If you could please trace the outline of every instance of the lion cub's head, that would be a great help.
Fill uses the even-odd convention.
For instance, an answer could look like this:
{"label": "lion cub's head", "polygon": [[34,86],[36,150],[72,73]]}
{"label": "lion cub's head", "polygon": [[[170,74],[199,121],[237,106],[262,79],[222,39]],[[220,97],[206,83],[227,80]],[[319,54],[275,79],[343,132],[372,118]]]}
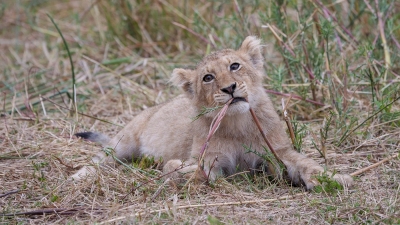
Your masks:
{"label": "lion cub's head", "polygon": [[261,53],[261,49],[260,40],[253,36],[249,36],[243,42],[241,46],[238,50],[227,49],[215,52],[203,58],[194,70],[177,68],[173,72],[171,80],[173,84],[182,88],[185,92],[194,102],[199,108],[204,107],[210,108],[222,105],[232,98],[234,98],[226,114],[231,115],[248,112],[250,105],[257,104],[258,93],[262,92],[263,60]]}

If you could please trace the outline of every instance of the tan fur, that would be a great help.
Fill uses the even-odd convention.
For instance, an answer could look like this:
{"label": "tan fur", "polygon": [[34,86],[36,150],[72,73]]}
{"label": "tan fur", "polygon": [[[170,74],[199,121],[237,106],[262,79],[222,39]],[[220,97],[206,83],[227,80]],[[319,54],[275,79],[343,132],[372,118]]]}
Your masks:
{"label": "tan fur", "polygon": [[[232,96],[246,98],[249,102],[241,101],[231,104],[219,128],[210,141],[204,160],[204,170],[213,179],[222,175],[230,175],[241,171],[258,169],[264,162],[260,157],[253,153],[248,153],[243,146],[250,146],[253,150],[264,154],[265,143],[255,125],[249,111],[250,106],[255,112],[269,140],[288,170],[288,176],[294,184],[304,184],[308,190],[313,188],[316,183],[312,176],[325,170],[313,160],[293,150],[284,128],[269,98],[263,88],[263,58],[261,54],[260,40],[250,35],[244,41],[238,50],[227,49],[210,54],[201,61],[194,70],[184,69],[174,69],[171,80],[173,84],[182,88],[185,93],[168,102],[146,110],[137,116],[111,140],[105,146],[115,148],[115,156],[122,160],[129,160],[133,157],[139,157],[144,155],[162,159],[165,163],[163,171],[171,177],[187,177],[197,170],[197,162],[201,148],[205,141],[213,118],[218,111],[209,113],[194,121],[192,119],[205,107],[210,108],[224,105]],[[345,185],[351,185],[353,179],[347,175],[336,174],[333,178]],[[101,163],[111,163],[113,159],[100,154],[92,160]],[[78,179],[90,171],[90,167],[84,167],[72,177]],[[225,93],[221,89],[229,87],[234,84],[236,88],[232,94]],[[204,75],[210,74],[215,78],[209,82],[203,81]],[[231,71],[230,66],[234,63],[239,63],[240,67],[235,71]],[[274,174],[275,168],[270,167],[267,171]],[[173,172],[182,166],[187,166],[177,172]]]}

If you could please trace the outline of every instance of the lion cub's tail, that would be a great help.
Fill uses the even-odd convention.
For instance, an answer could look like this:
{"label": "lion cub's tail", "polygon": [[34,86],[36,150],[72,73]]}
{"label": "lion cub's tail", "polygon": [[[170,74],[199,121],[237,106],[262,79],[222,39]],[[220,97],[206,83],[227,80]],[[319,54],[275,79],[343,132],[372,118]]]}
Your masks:
{"label": "lion cub's tail", "polygon": [[110,138],[106,135],[101,133],[91,132],[83,132],[81,133],[76,133],[75,136],[85,139],[90,141],[99,143],[104,146],[105,145],[110,141]]}

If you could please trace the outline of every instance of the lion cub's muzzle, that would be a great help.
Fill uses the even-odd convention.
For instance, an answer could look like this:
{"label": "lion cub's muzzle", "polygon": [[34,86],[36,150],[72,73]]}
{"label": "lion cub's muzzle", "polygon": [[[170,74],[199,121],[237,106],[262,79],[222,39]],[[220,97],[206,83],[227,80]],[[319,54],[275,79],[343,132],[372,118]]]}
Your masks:
{"label": "lion cub's muzzle", "polygon": [[243,101],[247,102],[248,93],[247,92],[247,87],[245,83],[243,82],[236,82],[226,87],[222,88],[215,94],[214,95],[215,102],[224,104],[232,98],[234,100],[230,103],[232,104]]}
{"label": "lion cub's muzzle", "polygon": [[235,104],[234,103],[242,101],[247,102],[247,100],[245,98],[241,97],[235,97],[231,103],[231,104]]}

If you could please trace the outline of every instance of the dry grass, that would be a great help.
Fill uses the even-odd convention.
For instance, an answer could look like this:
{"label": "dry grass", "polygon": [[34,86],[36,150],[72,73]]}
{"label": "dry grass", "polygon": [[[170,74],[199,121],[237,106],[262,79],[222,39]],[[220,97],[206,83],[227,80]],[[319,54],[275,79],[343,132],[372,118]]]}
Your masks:
{"label": "dry grass", "polygon": [[[96,1],[9,1],[0,2],[0,84],[2,109],[0,131],[0,209],[3,214],[17,214],[0,217],[0,224],[41,224],[64,223],[73,224],[108,223],[273,224],[400,224],[400,160],[395,158],[356,177],[356,185],[335,195],[328,193],[304,193],[302,189],[280,182],[274,183],[261,176],[251,177],[241,173],[232,179],[220,179],[208,186],[192,184],[179,188],[157,178],[161,172],[154,168],[110,168],[98,169],[95,178],[77,184],[66,179],[80,167],[86,164],[99,147],[76,139],[73,134],[81,131],[94,130],[113,135],[139,111],[178,95],[179,91],[167,84],[172,68],[194,66],[198,59],[212,50],[229,47],[234,49],[247,34],[258,34],[265,42],[266,73],[265,86],[273,98],[280,112],[282,95],[293,96],[287,107],[293,118],[295,137],[303,153],[323,164],[342,173],[351,173],[400,152],[400,109],[399,96],[400,4],[396,1],[354,0],[330,2],[317,0],[309,1],[267,1],[263,3],[234,1],[225,3],[202,1],[121,1],[104,0]],[[69,45],[75,67],[76,105],[72,104],[72,87],[71,66],[61,39],[46,13],[53,17]],[[16,213],[35,211],[29,215]],[[56,214],[48,211],[57,208]]]}

